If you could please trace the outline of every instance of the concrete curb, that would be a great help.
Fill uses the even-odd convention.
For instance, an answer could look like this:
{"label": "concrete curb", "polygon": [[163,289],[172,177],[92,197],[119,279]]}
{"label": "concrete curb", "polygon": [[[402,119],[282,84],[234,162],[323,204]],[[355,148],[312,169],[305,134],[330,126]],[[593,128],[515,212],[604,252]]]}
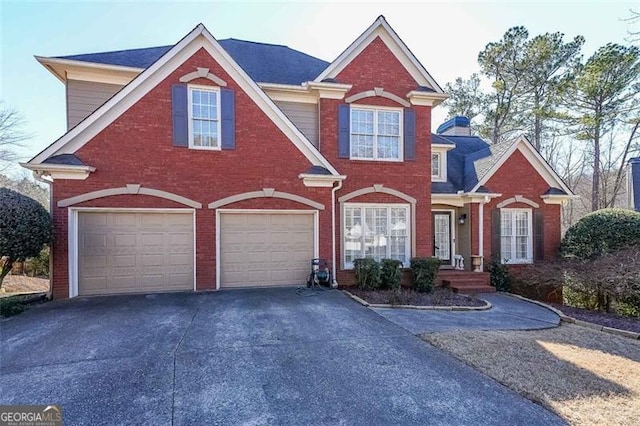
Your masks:
{"label": "concrete curb", "polygon": [[478,307],[462,306],[428,306],[406,305],[377,304],[372,304],[351,293],[346,290],[341,290],[346,294],[353,299],[364,306],[372,308],[381,308],[404,309],[424,310],[445,311],[484,311],[492,308],[492,304],[488,301],[483,299],[479,299],[486,303],[486,305]]}
{"label": "concrete curb", "polygon": [[603,332],[637,340],[640,340],[640,333],[600,325],[577,319],[566,315],[559,310],[542,302],[530,299],[519,295],[501,292],[502,293],[518,299],[533,303],[548,309],[560,316],[561,322],[573,324],[583,327],[592,329]]}

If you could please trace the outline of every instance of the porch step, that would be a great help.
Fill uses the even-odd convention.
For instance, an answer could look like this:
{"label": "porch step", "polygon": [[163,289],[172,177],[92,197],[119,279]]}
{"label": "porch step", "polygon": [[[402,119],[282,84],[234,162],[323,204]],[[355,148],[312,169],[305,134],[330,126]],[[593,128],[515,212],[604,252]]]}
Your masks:
{"label": "porch step", "polygon": [[486,272],[457,271],[447,270],[440,270],[437,275],[436,280],[437,284],[445,285],[444,281],[448,281],[451,283],[462,283],[466,284],[471,283],[477,283],[480,285],[484,285],[489,286],[490,282],[490,274]]}
{"label": "porch step", "polygon": [[495,287],[483,285],[464,285],[462,286],[453,284],[455,285],[449,285],[453,292],[457,293],[466,294],[489,293],[495,293],[496,291]]}
{"label": "porch step", "polygon": [[455,292],[466,294],[483,293],[492,293],[496,291],[495,288],[490,285],[490,274],[486,272],[456,271],[457,270],[441,270],[438,274],[438,280],[443,286],[451,288]]}

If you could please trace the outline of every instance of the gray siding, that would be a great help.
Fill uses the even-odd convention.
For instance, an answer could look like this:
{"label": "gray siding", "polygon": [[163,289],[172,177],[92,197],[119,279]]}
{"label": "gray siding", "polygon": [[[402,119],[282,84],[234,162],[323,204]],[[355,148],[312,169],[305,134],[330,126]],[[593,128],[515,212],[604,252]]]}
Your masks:
{"label": "gray siding", "polygon": [[67,102],[67,121],[68,129],[72,128],[94,111],[123,87],[122,85],[73,80],[68,80],[66,88]]}
{"label": "gray siding", "polygon": [[319,133],[318,120],[318,104],[303,103],[284,101],[275,101],[276,104],[307,138],[311,141],[314,146],[318,146]]}

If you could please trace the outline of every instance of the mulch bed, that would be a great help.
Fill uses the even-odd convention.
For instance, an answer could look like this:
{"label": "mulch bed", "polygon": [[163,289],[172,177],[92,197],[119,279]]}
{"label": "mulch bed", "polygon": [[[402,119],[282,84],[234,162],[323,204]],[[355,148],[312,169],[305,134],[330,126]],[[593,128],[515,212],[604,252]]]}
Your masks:
{"label": "mulch bed", "polygon": [[423,306],[460,306],[479,307],[487,305],[484,301],[473,297],[461,295],[444,288],[436,288],[430,293],[422,293],[409,289],[402,289],[398,292],[391,290],[377,290],[371,291],[361,290],[355,287],[351,287],[345,290],[369,303],[374,304],[408,305]]}
{"label": "mulch bed", "polygon": [[556,304],[549,304],[552,306],[560,310],[566,315],[574,318],[580,320],[593,323],[604,326],[614,328],[640,333],[640,318],[633,318],[620,316],[612,313],[607,313],[572,307]]}

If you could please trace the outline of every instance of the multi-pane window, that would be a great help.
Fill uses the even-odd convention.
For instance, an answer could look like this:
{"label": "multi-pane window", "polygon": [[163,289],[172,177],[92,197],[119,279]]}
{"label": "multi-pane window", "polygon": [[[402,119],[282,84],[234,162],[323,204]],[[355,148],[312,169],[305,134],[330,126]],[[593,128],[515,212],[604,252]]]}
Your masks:
{"label": "multi-pane window", "polygon": [[189,136],[190,140],[190,147],[194,148],[211,149],[218,149],[220,146],[219,140],[220,130],[220,122],[219,91],[216,89],[209,89],[192,87],[189,91],[189,106],[190,132]]}
{"label": "multi-pane window", "polygon": [[407,267],[410,257],[409,219],[409,207],[404,205],[380,205],[350,204],[345,206],[343,249],[345,268],[351,268],[355,259],[368,257],[379,260],[386,258],[400,260]]}
{"label": "multi-pane window", "polygon": [[501,209],[501,255],[503,263],[531,263],[533,259],[532,252],[532,223],[531,210],[525,209]]}
{"label": "multi-pane window", "polygon": [[431,164],[431,175],[433,179],[440,179],[441,177],[442,172],[441,165],[441,153],[437,152],[439,153],[432,153]]}
{"label": "multi-pane window", "polygon": [[401,160],[401,110],[366,108],[359,108],[351,107],[351,136],[350,143],[352,159],[393,160]]}

